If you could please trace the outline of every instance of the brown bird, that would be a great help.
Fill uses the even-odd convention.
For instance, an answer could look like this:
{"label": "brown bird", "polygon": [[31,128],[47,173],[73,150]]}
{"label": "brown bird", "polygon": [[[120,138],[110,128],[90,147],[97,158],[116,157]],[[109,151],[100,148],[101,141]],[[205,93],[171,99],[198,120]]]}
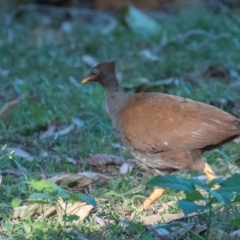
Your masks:
{"label": "brown bird", "polygon": [[[208,164],[202,160],[201,155],[205,150],[209,150],[214,148],[237,137],[240,133],[240,120],[229,114],[215,107],[199,102],[184,98],[161,93],[141,93],[129,95],[123,91],[118,82],[115,73],[115,62],[107,62],[98,65],[92,68],[88,76],[82,80],[82,83],[94,81],[100,83],[105,90],[107,110],[113,125],[123,143],[134,157],[140,161],[144,168],[151,171],[155,175],[169,173],[179,170],[194,170],[206,174],[209,181],[213,180],[215,176],[214,172]],[[143,208],[146,209],[165,192],[163,188],[156,188],[150,196],[143,202]]]}

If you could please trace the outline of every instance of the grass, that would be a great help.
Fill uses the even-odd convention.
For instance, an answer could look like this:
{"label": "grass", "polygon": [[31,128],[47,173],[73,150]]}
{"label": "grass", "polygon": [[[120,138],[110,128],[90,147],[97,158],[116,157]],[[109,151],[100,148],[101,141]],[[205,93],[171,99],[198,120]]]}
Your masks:
{"label": "grass", "polygon": [[[105,111],[104,94],[100,86],[92,84],[81,86],[80,81],[88,72],[91,67],[82,60],[83,55],[90,55],[100,62],[117,59],[117,71],[122,74],[122,86],[133,86],[129,91],[133,93],[142,76],[151,82],[172,77],[178,78],[177,82],[166,86],[162,85],[147,90],[161,91],[210,103],[217,102],[222,99],[233,102],[239,99],[240,89],[233,86],[231,78],[227,83],[215,78],[201,79],[196,83],[181,79],[187,73],[205,71],[210,65],[222,63],[231,71],[240,72],[240,58],[239,51],[234,43],[234,39],[240,39],[240,25],[228,15],[221,11],[216,14],[212,9],[183,10],[175,14],[161,17],[158,21],[162,26],[166,42],[178,35],[195,29],[199,29],[209,32],[215,37],[225,32],[230,36],[211,40],[200,48],[207,36],[195,35],[168,44],[159,51],[160,38],[141,39],[127,28],[118,23],[114,30],[105,36],[102,32],[107,23],[95,20],[91,14],[90,23],[85,19],[72,20],[72,33],[63,33],[60,27],[46,26],[40,23],[40,14],[24,13],[17,17],[9,27],[0,28],[0,71],[1,79],[0,106],[23,95],[27,95],[20,103],[0,119],[0,146],[16,147],[26,149],[34,158],[33,163],[15,156],[11,160],[6,156],[0,157],[1,171],[19,167],[17,163],[28,170],[26,177],[7,174],[3,174],[3,181],[0,187],[0,202],[8,203],[17,198],[26,201],[32,191],[26,181],[41,178],[40,174],[50,177],[62,172],[81,172],[92,168],[85,160],[89,154],[103,153],[116,155],[126,160],[131,156],[122,149],[116,149],[112,143],[119,143],[119,139],[113,130],[109,119]],[[125,195],[124,193],[141,183],[147,182],[148,178],[143,176],[142,170],[136,170],[124,177],[118,174],[107,184],[102,185],[94,184],[85,191],[97,200],[99,207],[95,213],[111,223],[102,229],[91,214],[83,223],[72,227],[91,239],[156,239],[139,221],[140,215],[149,215],[153,212],[139,212],[141,201],[150,193],[151,187],[134,194]],[[24,224],[32,226],[30,221],[37,224],[36,219],[14,220],[9,219],[1,220],[13,227],[6,232],[6,224],[1,226],[1,234],[10,239],[66,239],[70,229],[64,231],[55,220],[40,233],[36,227],[27,228]],[[39,139],[40,134],[46,130],[49,122],[58,121],[61,126],[69,126],[74,118],[85,124],[77,130],[56,139],[51,138]],[[204,154],[209,163],[217,166],[217,159],[221,158],[234,164],[239,157],[239,146],[233,142],[217,150]],[[211,217],[212,227],[222,229],[229,233],[233,230],[232,224],[221,217],[222,211],[215,210]],[[158,202],[166,203],[180,199],[185,194],[168,189],[166,193]],[[159,61],[151,61],[139,53],[146,48],[159,57]],[[123,219],[132,219],[125,229],[120,224]],[[207,222],[204,215],[192,219],[196,222]],[[67,160],[68,157],[80,161],[76,166]],[[169,209],[171,214],[180,210],[176,206]],[[231,112],[231,107],[222,103],[221,107]],[[225,175],[228,169],[219,169],[218,174]],[[230,209],[238,216],[239,209],[234,206]],[[188,176],[196,176],[198,173],[188,173]],[[3,74],[3,70],[8,70],[10,74]],[[48,153],[46,157],[42,155],[43,150]],[[236,17],[239,11],[231,12]],[[9,209],[6,216],[10,216]]]}

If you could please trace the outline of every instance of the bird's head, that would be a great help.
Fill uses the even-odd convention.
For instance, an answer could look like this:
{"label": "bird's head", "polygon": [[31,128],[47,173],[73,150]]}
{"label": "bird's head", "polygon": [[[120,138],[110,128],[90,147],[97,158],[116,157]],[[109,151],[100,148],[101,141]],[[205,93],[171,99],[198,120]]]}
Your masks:
{"label": "bird's head", "polygon": [[108,85],[112,78],[115,77],[115,61],[110,61],[112,62],[108,62],[102,63],[92,68],[90,72],[82,81],[82,83],[93,82],[98,82],[104,86]]}

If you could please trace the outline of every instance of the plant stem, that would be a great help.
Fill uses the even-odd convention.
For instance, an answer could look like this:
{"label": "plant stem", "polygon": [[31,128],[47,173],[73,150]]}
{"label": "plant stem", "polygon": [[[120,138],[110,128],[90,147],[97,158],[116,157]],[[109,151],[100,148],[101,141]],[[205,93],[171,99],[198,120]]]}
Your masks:
{"label": "plant stem", "polygon": [[212,199],[210,195],[210,193],[208,193],[208,202],[207,204],[209,205],[209,209],[207,221],[207,225],[206,240],[210,239],[209,238],[210,229],[211,225],[211,221],[212,207]]}

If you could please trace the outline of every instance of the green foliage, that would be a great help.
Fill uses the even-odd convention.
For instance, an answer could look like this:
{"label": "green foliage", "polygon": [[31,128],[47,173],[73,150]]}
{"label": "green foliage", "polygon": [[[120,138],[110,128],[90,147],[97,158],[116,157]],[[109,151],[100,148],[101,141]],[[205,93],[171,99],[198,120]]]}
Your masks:
{"label": "green foliage", "polygon": [[[240,178],[240,174],[233,174],[232,176],[224,180],[219,178],[220,179],[215,179],[209,183],[204,183],[196,179],[184,179],[177,177],[173,175],[157,176],[150,180],[147,184],[153,186],[168,188],[179,190],[185,192],[185,199],[177,201],[180,208],[181,208],[185,215],[198,212],[207,212],[208,217],[207,226],[207,240],[211,225],[211,220],[210,220],[214,206],[214,204],[224,204],[229,207],[233,202],[235,198],[235,203],[239,203],[240,201],[236,201],[237,198],[240,194],[240,183],[239,185]],[[231,221],[236,224],[239,223],[238,219],[232,219]],[[212,188],[215,187],[215,189]]]}
{"label": "green foliage", "polygon": [[97,207],[97,204],[94,198],[93,198],[81,193],[77,194],[72,194],[67,192],[59,186],[56,184],[45,180],[42,180],[38,181],[30,181],[28,185],[39,192],[33,192],[29,197],[29,199],[41,199],[51,201],[53,200],[56,204],[56,201],[60,198],[73,203],[81,200],[86,202],[90,204],[95,208]]}
{"label": "green foliage", "polygon": [[[1,83],[0,108],[10,101],[25,96],[23,100],[0,119],[0,127],[1,143],[26,149],[35,158],[32,162],[0,150],[0,163],[3,176],[0,188],[0,214],[2,229],[0,235],[8,239],[59,239],[76,238],[75,228],[91,239],[148,239],[153,238],[152,233],[144,234],[145,228],[142,224],[137,222],[140,216],[155,214],[155,212],[139,212],[138,207],[150,192],[150,188],[144,190],[130,191],[144,180],[138,169],[133,175],[121,176],[115,175],[109,184],[94,184],[84,192],[90,192],[93,198],[81,193],[73,194],[55,184],[44,181],[37,181],[28,179],[39,179],[40,174],[51,176],[61,172],[79,172],[93,169],[86,160],[89,154],[104,153],[117,155],[125,159],[131,157],[124,149],[113,146],[120,141],[113,130],[105,110],[103,89],[96,85],[81,86],[80,81],[88,72],[91,64],[85,62],[82,57],[89,54],[99,62],[117,60],[117,74],[122,77],[122,86],[130,86],[127,91],[134,92],[144,77],[150,84],[162,79],[177,78],[171,84],[147,87],[145,91],[160,91],[215,104],[228,111],[232,111],[232,106],[240,96],[240,90],[238,80],[240,56],[238,44],[240,37],[239,22],[235,20],[239,15],[239,10],[235,9],[230,13],[220,9],[216,11],[210,8],[185,9],[171,14],[167,13],[147,14],[129,5],[123,13],[120,22],[108,15],[99,18],[94,11],[87,17],[66,19],[72,26],[72,33],[63,33],[61,26],[64,18],[51,17],[51,10],[48,16],[52,22],[48,25],[41,24],[41,13],[24,11],[16,15],[10,26],[0,28],[0,73]],[[221,188],[212,190],[213,183],[205,184],[197,180],[180,178],[176,180],[166,175],[166,179],[158,178],[153,185],[170,188],[159,201],[164,204],[180,199],[185,193],[184,199],[178,202],[179,206],[186,214],[195,211],[204,211],[208,213],[188,220],[212,223],[209,227],[222,228],[228,233],[240,227],[238,176],[234,176],[228,180],[217,180]],[[99,203],[97,214],[113,223],[101,228],[91,216],[78,226],[73,225],[74,216],[65,217],[65,221],[71,223],[71,228],[66,225],[64,229],[54,218],[47,221],[39,221],[33,218],[16,222],[11,219],[13,208],[24,204],[27,200],[43,204],[48,203],[55,204],[59,196],[71,204],[81,199],[96,207],[95,197]],[[221,159],[235,167],[239,154],[239,144],[230,143],[217,150],[204,154],[209,162],[217,166],[220,176],[232,172],[228,169],[218,165]],[[47,129],[49,124],[57,120],[62,128],[71,124],[73,119],[78,119],[83,123],[81,128],[76,128],[69,134],[56,138],[52,137],[44,139],[39,138]],[[228,79],[222,79],[217,77],[201,78],[196,77],[210,66],[221,62],[235,77]],[[120,226],[121,220],[129,217],[133,222],[125,227]],[[169,211],[176,214],[180,209],[174,205]],[[196,30],[201,30],[204,34],[186,34]],[[182,78],[188,74],[193,74],[193,79]],[[68,157],[74,159],[77,164],[67,161]],[[227,210],[219,210],[224,203]],[[17,174],[10,171],[15,169],[20,170]],[[185,192],[176,193],[175,188]],[[148,55],[141,54],[147,50]],[[191,177],[197,173],[190,173]]]}

